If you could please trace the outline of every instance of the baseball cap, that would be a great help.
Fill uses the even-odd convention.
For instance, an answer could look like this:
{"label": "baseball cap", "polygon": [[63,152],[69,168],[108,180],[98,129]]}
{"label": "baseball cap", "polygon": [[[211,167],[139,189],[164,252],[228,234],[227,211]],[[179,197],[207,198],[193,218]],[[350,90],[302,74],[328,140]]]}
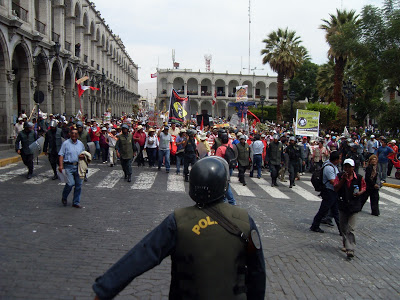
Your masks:
{"label": "baseball cap", "polygon": [[375,135],[371,135],[371,138],[375,138]]}
{"label": "baseball cap", "polygon": [[352,166],[353,168],[355,165],[354,161],[355,160],[351,159],[347,158],[349,159],[345,159],[343,164],[346,165],[344,164],[348,164]]}

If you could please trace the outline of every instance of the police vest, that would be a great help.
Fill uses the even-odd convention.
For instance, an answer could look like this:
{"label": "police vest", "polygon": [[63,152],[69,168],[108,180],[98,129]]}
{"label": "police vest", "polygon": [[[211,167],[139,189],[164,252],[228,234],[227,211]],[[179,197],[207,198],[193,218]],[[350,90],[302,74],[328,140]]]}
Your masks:
{"label": "police vest", "polygon": [[[246,244],[239,238],[229,233],[198,207],[194,206],[175,210],[175,218],[177,226],[177,242],[175,252],[171,255],[172,263],[172,275],[170,295],[170,299],[240,299],[247,299],[245,282],[246,260]],[[217,203],[214,207],[218,210],[228,219],[237,225],[245,234],[249,235],[250,230],[249,217],[247,211],[226,203]]]}
{"label": "police vest", "polygon": [[78,136],[78,138],[83,144],[85,148],[86,150],[87,148],[87,142],[88,138],[87,140],[88,132],[85,130],[83,130]]}
{"label": "police vest", "polygon": [[53,144],[55,138],[56,151],[57,153],[58,154],[61,148],[62,142],[62,131],[60,128],[56,128],[56,130],[55,134],[50,130],[48,130],[46,134],[48,137],[48,153],[52,153],[53,149]]}
{"label": "police vest", "polygon": [[132,134],[129,133],[129,134],[125,136],[124,134],[119,135],[119,152],[123,160],[124,159],[132,159],[133,155],[133,150],[132,141],[133,137]]}

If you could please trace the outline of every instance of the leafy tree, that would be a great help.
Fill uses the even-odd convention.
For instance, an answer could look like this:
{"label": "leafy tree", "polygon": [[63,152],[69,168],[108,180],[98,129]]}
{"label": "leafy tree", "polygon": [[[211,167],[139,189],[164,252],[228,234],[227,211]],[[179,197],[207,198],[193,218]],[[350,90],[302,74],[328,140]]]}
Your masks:
{"label": "leafy tree", "polygon": [[358,47],[358,43],[359,33],[358,29],[360,21],[354,10],[349,11],[336,9],[336,15],[330,14],[330,20],[322,20],[324,23],[319,27],[326,31],[326,40],[330,47],[328,51],[328,57],[334,60],[335,65],[333,99],[338,106],[344,106],[344,100],[342,94],[342,86],[344,70],[348,59],[352,56]]}
{"label": "leafy tree", "polygon": [[399,129],[400,131],[400,107],[397,101],[393,100],[389,100],[391,101],[388,103],[386,111],[381,116],[379,120],[379,126],[381,130],[386,131],[390,131],[393,136]]}
{"label": "leafy tree", "polygon": [[320,98],[325,102],[329,102],[333,101],[334,97],[334,81],[335,75],[334,71],[335,67],[334,61],[333,59],[329,59],[328,63],[324,64],[320,66],[318,71],[316,80],[318,93]]}
{"label": "leafy tree", "polygon": [[[291,104],[290,100],[286,100],[288,101],[284,101],[282,108],[283,120],[286,121],[292,122],[291,117]],[[295,101],[293,104],[293,111],[294,113],[293,118],[296,118],[296,110],[299,109],[303,109],[303,111],[306,107],[306,104],[304,103],[299,102]]]}
{"label": "leafy tree", "polygon": [[333,102],[332,102],[328,105],[327,105],[323,103],[316,102],[314,103],[309,103],[305,106],[307,110],[315,111],[319,111],[320,113],[320,121],[321,125],[325,127],[333,121],[337,120],[337,115],[339,111],[339,107]]}
{"label": "leafy tree", "polygon": [[293,76],[296,68],[300,66],[307,57],[307,51],[301,44],[300,37],[296,36],[296,32],[288,30],[288,28],[284,29],[279,29],[270,33],[267,38],[262,41],[265,43],[265,48],[261,50],[262,60],[263,64],[269,64],[272,69],[278,74],[277,83],[278,83],[277,100],[277,123],[281,123],[282,120],[281,107],[283,103],[283,98],[284,80]]}
{"label": "leafy tree", "polygon": [[318,65],[313,63],[307,59],[295,72],[295,74],[292,79],[289,80],[290,91],[294,91],[296,95],[296,100],[308,99],[309,102],[313,102],[318,101],[319,98],[318,93],[316,80],[319,67]]}

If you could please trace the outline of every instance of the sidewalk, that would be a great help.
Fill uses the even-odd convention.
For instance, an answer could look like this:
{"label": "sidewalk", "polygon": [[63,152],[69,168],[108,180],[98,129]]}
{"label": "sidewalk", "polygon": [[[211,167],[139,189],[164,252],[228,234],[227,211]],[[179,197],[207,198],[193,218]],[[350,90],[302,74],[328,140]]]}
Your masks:
{"label": "sidewalk", "polygon": [[14,149],[9,149],[5,150],[1,150],[0,153],[0,167],[3,167],[9,164],[14,163],[21,161],[21,159],[20,155],[17,154]]}

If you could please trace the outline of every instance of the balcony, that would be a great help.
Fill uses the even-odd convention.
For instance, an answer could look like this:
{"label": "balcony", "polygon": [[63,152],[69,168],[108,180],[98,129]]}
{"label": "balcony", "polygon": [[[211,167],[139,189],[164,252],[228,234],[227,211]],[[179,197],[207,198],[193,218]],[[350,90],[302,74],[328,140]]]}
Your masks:
{"label": "balcony", "polygon": [[84,62],[87,63],[88,63],[88,56],[86,55],[84,55]]}
{"label": "balcony", "polygon": [[189,91],[188,90],[187,95],[198,95],[198,91]]}
{"label": "balcony", "polygon": [[71,43],[67,41],[65,41],[64,46],[65,50],[66,50],[70,52],[71,50]]}
{"label": "balcony", "polygon": [[52,41],[56,43],[59,43],[60,37],[61,36],[53,31],[52,32]]}
{"label": "balcony", "polygon": [[201,96],[211,96],[211,92],[207,91],[201,91]]}
{"label": "balcony", "polygon": [[13,14],[17,16],[20,19],[26,22],[28,22],[28,10],[25,9],[20,6],[16,3],[13,2],[12,5]]}
{"label": "balcony", "polygon": [[99,72],[100,68],[100,65],[98,63],[97,65],[97,69]]}
{"label": "balcony", "polygon": [[220,96],[225,97],[225,92],[217,92],[217,96]]}
{"label": "balcony", "polygon": [[42,34],[45,34],[46,28],[46,24],[43,23],[37,19],[35,19],[35,24],[36,30]]}
{"label": "balcony", "polygon": [[91,60],[91,67],[94,67],[94,60]]}

